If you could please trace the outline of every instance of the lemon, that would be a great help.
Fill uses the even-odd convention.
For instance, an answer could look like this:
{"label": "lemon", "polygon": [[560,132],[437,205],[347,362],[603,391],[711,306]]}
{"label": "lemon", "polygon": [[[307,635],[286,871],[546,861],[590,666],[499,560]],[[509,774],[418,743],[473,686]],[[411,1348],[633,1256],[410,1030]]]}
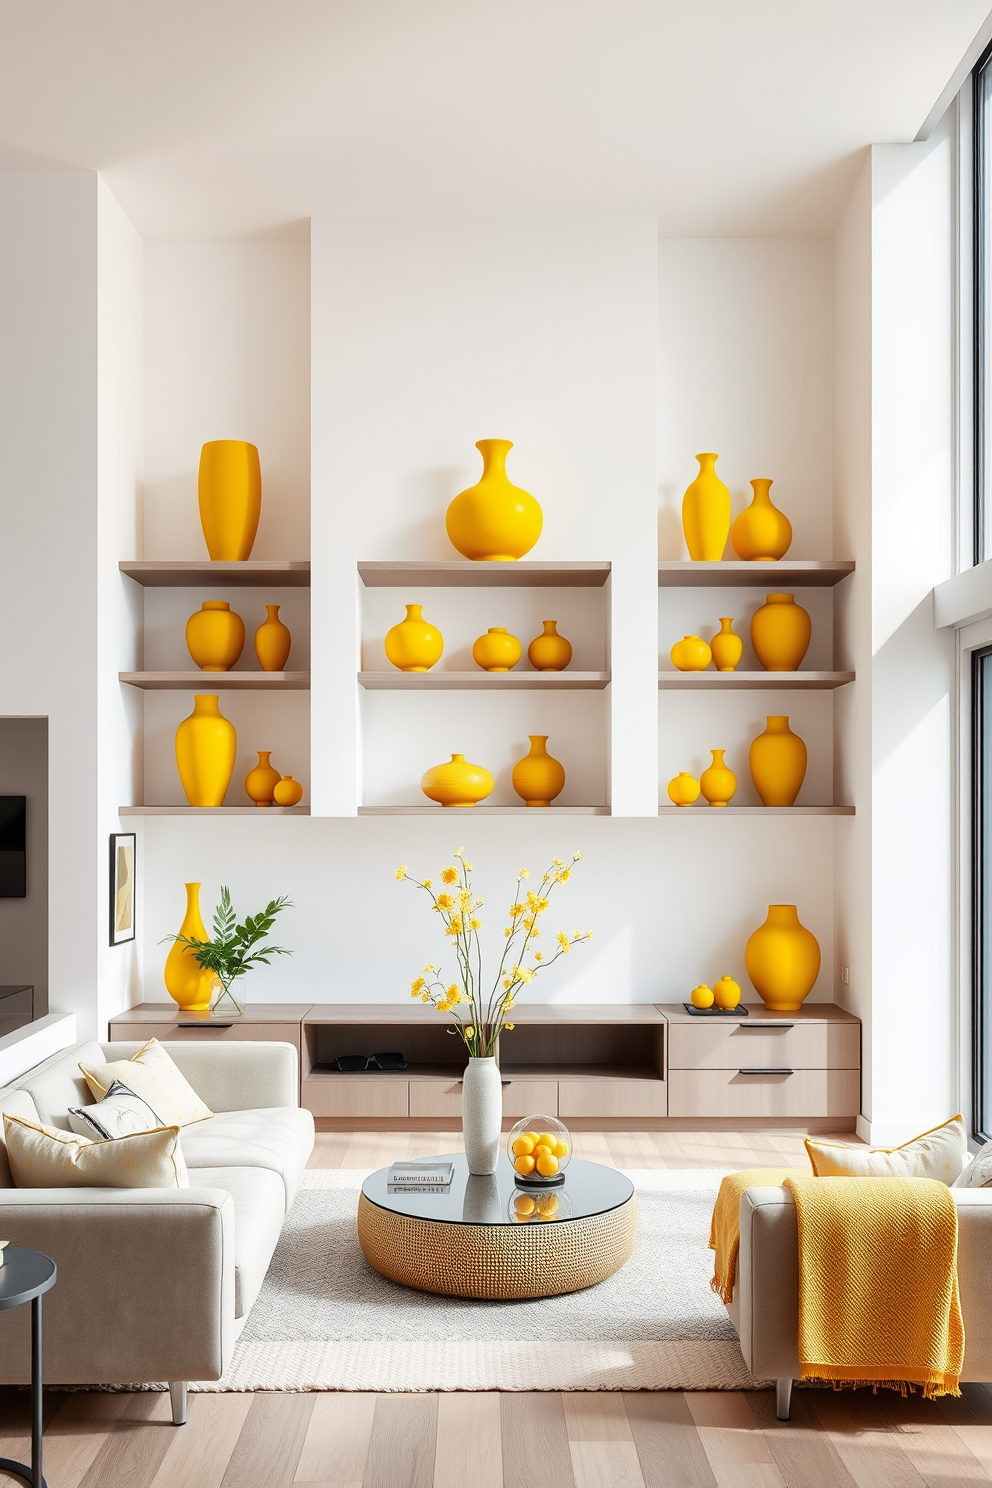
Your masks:
{"label": "lemon", "polygon": [[559,1140],[555,1145],[553,1152],[554,1156],[560,1159],[567,1156],[570,1150],[568,1144],[563,1140]]}
{"label": "lemon", "polygon": [[544,1177],[551,1177],[558,1173],[559,1165],[557,1158],[549,1151],[541,1151],[536,1160],[536,1167],[539,1174]]}
{"label": "lemon", "polygon": [[541,1216],[552,1215],[556,1214],[558,1209],[558,1196],[554,1194],[543,1194],[538,1197],[536,1201],[536,1207]]}
{"label": "lemon", "polygon": [[515,1155],[520,1156],[530,1155],[534,1150],[535,1144],[528,1134],[523,1134],[515,1139],[512,1145],[512,1150]]}
{"label": "lemon", "polygon": [[539,1139],[537,1133],[530,1131],[528,1131],[521,1134],[531,1142],[532,1146],[536,1145]]}
{"label": "lemon", "polygon": [[533,1214],[535,1207],[535,1202],[533,1198],[523,1194],[517,1194],[514,1199],[514,1208],[518,1216],[528,1217]]}
{"label": "lemon", "polygon": [[549,1151],[553,1152],[556,1145],[557,1140],[555,1136],[547,1133],[543,1133],[538,1137],[536,1145],[546,1147]]}
{"label": "lemon", "polygon": [[533,1172],[535,1165],[535,1159],[527,1153],[519,1156],[515,1159],[514,1166],[515,1170],[519,1173],[526,1176]]}

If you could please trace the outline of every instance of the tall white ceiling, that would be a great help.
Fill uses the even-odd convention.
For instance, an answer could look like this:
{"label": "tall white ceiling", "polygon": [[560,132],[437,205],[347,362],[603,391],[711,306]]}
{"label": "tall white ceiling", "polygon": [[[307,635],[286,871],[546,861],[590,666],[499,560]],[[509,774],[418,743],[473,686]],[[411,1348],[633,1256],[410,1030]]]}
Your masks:
{"label": "tall white ceiling", "polygon": [[288,236],[317,213],[645,213],[658,216],[662,235],[820,235],[831,230],[866,144],[912,140],[984,21],[990,0],[0,0],[0,168],[73,166],[100,169],[146,238]]}

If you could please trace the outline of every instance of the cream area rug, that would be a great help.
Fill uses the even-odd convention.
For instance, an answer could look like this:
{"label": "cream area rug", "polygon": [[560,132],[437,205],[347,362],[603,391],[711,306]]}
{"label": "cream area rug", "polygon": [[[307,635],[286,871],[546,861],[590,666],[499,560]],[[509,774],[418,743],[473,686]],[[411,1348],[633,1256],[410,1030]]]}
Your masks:
{"label": "cream area rug", "polygon": [[723,1172],[715,1170],[631,1171],[639,1202],[639,1236],[633,1257],[617,1274],[597,1286],[564,1297],[518,1301],[473,1301],[416,1292],[384,1279],[368,1266],[357,1243],[355,1218],[362,1171],[309,1170],[287,1220],[263,1287],[237,1344],[231,1367],[222,1380],[192,1385],[203,1391],[306,1390],[353,1391],[735,1389],[754,1388],[725,1309],[709,1288],[713,1257],[707,1246],[711,1210]]}

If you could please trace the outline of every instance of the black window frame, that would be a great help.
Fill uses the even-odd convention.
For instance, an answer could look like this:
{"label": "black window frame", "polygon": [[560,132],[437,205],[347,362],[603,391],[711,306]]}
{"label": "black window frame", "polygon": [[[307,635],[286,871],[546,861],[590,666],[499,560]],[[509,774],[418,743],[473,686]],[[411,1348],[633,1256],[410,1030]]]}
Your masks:
{"label": "black window frame", "polygon": [[992,727],[992,663],[992,645],[973,650],[971,664],[972,764],[972,1131],[981,1142],[992,1139],[992,1114],[987,1103],[992,1095],[992,1043],[992,938],[986,932],[986,926],[992,922],[992,870],[987,871],[987,857],[992,865],[992,851],[987,855],[984,850],[987,829],[992,845],[992,748],[989,741]]}
{"label": "black window frame", "polygon": [[986,81],[992,90],[992,45],[990,41],[972,72],[972,161],[973,199],[972,203],[973,307],[973,561],[977,565],[986,559],[986,537],[992,537],[992,524],[987,507],[987,469],[992,450],[988,449],[990,431],[986,427],[985,409],[986,393],[992,389],[992,371],[987,364],[988,355],[992,350],[985,332],[986,305],[992,286],[987,281],[992,275],[987,273],[986,250],[992,259],[992,243],[983,244],[983,227],[987,208],[992,208],[992,183],[986,183],[986,165],[992,167],[992,139],[987,137],[985,110],[981,105],[983,85]]}

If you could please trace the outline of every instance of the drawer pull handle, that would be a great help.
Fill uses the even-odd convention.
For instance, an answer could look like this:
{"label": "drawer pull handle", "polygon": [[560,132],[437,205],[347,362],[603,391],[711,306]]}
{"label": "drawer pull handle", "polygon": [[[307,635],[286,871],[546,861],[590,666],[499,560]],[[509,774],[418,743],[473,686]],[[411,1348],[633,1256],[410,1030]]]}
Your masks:
{"label": "drawer pull handle", "polygon": [[794,1023],[776,1022],[767,1022],[763,1023],[741,1023],[736,1026],[736,1032],[746,1033],[751,1032],[766,1032],[772,1030],[788,1030],[794,1028]]}
{"label": "drawer pull handle", "polygon": [[231,1023],[219,1023],[212,1021],[210,1023],[202,1022],[196,1022],[178,1023],[176,1026],[180,1029],[188,1029],[225,1030],[229,1029],[234,1025]]}
{"label": "drawer pull handle", "polygon": [[[504,1089],[510,1086],[512,1082],[509,1080],[503,1079],[505,1080],[501,1080],[501,1085]],[[456,1082],[460,1085],[464,1085],[464,1078],[462,1077]]]}
{"label": "drawer pull handle", "polygon": [[739,1068],[738,1075],[777,1075],[790,1076],[794,1074],[794,1070],[790,1068],[771,1068],[764,1067],[760,1068]]}

